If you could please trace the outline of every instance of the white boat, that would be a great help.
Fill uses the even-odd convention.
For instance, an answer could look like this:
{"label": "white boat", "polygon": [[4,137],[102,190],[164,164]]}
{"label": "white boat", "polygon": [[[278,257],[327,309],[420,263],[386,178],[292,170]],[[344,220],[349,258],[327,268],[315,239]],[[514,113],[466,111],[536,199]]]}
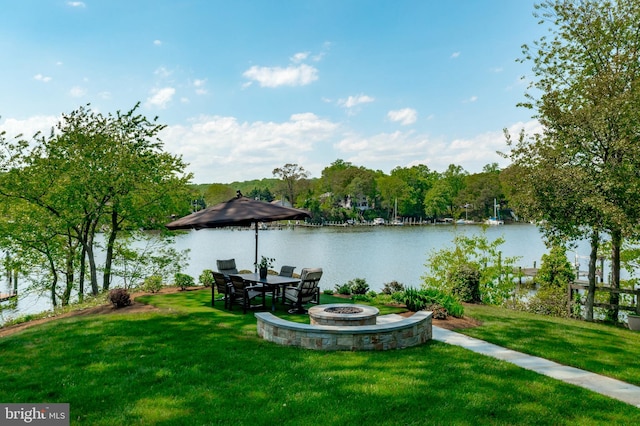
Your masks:
{"label": "white boat", "polygon": [[384,225],[385,223],[385,222],[384,218],[382,218],[378,217],[373,220],[373,225]]}
{"label": "white boat", "polygon": [[497,201],[494,197],[494,216],[490,217],[489,219],[485,221],[485,224],[490,225],[503,225],[504,221],[500,219],[499,214]]}
{"label": "white boat", "polygon": [[394,219],[389,223],[392,225],[398,226],[402,226],[405,224],[401,221],[403,220],[398,219],[397,214],[397,198],[395,199],[394,212]]}

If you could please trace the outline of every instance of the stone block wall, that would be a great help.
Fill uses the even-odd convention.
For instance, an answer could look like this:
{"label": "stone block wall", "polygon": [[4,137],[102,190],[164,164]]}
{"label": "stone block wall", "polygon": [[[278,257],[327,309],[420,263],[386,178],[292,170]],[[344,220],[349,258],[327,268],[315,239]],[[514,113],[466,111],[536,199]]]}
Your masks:
{"label": "stone block wall", "polygon": [[308,349],[329,351],[342,350],[356,351],[361,350],[382,350],[399,349],[418,345],[424,343],[432,338],[432,327],[431,312],[422,311],[399,321],[381,324],[358,326],[338,326],[301,324],[283,320],[267,312],[256,313],[258,333],[264,339],[281,345],[302,347]]}

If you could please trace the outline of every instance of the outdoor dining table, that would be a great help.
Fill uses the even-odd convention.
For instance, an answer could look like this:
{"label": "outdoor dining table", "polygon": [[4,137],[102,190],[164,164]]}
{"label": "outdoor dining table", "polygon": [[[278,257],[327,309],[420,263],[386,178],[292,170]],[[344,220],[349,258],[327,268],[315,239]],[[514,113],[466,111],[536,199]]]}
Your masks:
{"label": "outdoor dining table", "polygon": [[288,285],[293,285],[299,283],[301,279],[290,277],[286,277],[278,275],[272,275],[268,274],[266,278],[260,278],[259,273],[246,273],[237,275],[241,276],[246,281],[256,284],[261,284],[269,287],[272,293],[272,311],[275,311],[275,301],[276,303],[275,291],[278,287],[282,287],[282,301],[284,304],[284,288]]}

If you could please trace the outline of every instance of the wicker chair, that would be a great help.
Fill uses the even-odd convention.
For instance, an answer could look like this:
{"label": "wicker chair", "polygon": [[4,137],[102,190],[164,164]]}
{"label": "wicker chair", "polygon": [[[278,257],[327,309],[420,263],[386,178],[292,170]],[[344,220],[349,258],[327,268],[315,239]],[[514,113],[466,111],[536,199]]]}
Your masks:
{"label": "wicker chair", "polygon": [[318,284],[323,272],[321,268],[304,268],[301,272],[301,281],[296,287],[291,286],[284,288],[284,302],[291,304],[295,307],[288,312],[290,313],[307,313],[303,306],[303,305],[309,303],[319,304],[319,289]]}
{"label": "wicker chair", "polygon": [[[240,276],[234,274],[230,274],[229,277],[231,281],[229,304],[229,309],[232,310],[233,303],[243,305],[243,313],[246,313],[247,309],[252,308],[266,307],[266,292],[271,291],[268,286],[258,285],[251,285]],[[257,298],[258,296],[262,296],[262,304],[251,304],[251,301]]]}
{"label": "wicker chair", "polygon": [[216,289],[219,295],[224,295],[223,299],[217,299],[220,300],[224,300],[224,308],[226,309],[229,303],[230,287],[230,281],[221,272],[212,272],[214,280],[214,284],[212,287],[212,298],[211,305],[214,306],[215,299],[214,294]]}

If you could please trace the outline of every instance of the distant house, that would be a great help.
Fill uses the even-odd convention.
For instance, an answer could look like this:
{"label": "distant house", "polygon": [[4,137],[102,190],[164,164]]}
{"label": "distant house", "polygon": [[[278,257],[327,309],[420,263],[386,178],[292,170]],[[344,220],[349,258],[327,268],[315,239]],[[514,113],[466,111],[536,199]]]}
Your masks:
{"label": "distant house", "polygon": [[359,197],[354,200],[351,196],[347,196],[344,201],[340,203],[341,206],[348,209],[353,209],[353,208],[357,209],[361,211],[369,210],[370,208],[367,198],[364,196]]}

